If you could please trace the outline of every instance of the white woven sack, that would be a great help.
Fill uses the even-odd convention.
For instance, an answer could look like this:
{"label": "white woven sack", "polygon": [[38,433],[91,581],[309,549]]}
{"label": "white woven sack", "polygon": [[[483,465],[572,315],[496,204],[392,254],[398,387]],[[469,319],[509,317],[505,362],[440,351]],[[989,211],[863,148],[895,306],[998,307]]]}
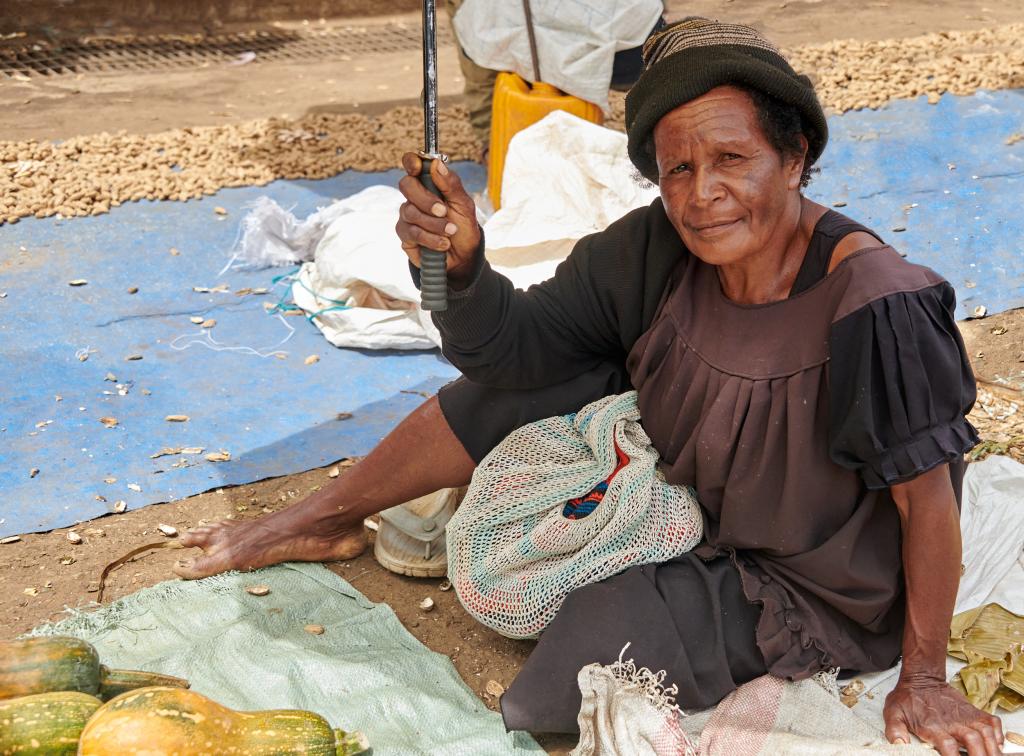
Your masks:
{"label": "white woven sack", "polygon": [[[693,549],[702,537],[702,519],[698,504],[690,488],[669,485],[657,468],[658,455],[640,424],[635,391],[598,400],[574,415],[550,418],[527,425],[513,432],[479,464],[462,505],[447,525],[449,576],[465,609],[483,624],[510,638],[534,638],[551,622],[566,596],[574,589],[606,579],[636,565],[664,562]],[[593,513],[576,521],[562,516],[565,502],[586,495],[609,477],[618,464],[615,443],[630,460],[615,476]]]}

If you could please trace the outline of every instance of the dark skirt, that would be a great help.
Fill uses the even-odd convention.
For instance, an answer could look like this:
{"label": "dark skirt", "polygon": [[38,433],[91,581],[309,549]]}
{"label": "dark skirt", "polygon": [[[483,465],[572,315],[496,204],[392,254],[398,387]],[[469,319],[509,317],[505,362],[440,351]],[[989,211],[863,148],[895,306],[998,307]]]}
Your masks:
{"label": "dark skirt", "polygon": [[[765,663],[755,641],[760,607],[745,600],[737,570],[727,557],[705,562],[691,553],[663,564],[634,567],[614,577],[572,592],[501,700],[502,714],[507,728],[537,732],[578,733],[577,717],[582,700],[577,681],[579,671],[589,663],[611,664],[629,643],[624,658],[632,658],[637,666],[666,672],[665,686],[678,686],[677,702],[685,711],[712,707],[737,686],[765,673]],[[460,379],[440,390],[439,404],[455,435],[477,463],[515,428],[536,420],[577,411],[591,401],[632,389],[623,366],[610,362],[562,384],[537,390],[496,390]]]}

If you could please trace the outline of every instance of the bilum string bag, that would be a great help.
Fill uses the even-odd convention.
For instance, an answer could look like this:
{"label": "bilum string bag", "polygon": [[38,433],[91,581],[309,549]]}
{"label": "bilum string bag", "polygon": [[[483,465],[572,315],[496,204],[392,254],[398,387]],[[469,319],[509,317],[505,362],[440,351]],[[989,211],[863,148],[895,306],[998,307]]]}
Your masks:
{"label": "bilum string bag", "polygon": [[569,592],[618,574],[633,566],[667,561],[696,547],[702,536],[702,515],[692,488],[667,484],[657,466],[658,454],[641,425],[635,390],[595,401],[573,415],[554,417],[529,424],[513,432],[480,463],[461,506],[447,525],[449,576],[464,608],[481,623],[508,637],[534,638],[551,622]]}

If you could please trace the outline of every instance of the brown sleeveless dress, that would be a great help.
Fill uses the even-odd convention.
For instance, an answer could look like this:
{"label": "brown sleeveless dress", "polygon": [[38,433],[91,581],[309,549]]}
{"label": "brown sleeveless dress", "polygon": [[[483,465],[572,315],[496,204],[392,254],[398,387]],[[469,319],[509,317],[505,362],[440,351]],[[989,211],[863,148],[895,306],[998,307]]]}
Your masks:
{"label": "brown sleeveless dress", "polygon": [[[695,486],[705,515],[705,543],[697,551],[702,558],[728,554],[740,572],[745,597],[763,606],[756,637],[769,671],[795,680],[831,666],[863,671],[888,668],[899,656],[903,622],[899,517],[887,487],[945,461],[962,468],[962,453],[978,440],[955,404],[942,418],[933,402],[936,383],[918,353],[930,345],[928,337],[914,343],[915,327],[905,298],[944,284],[931,270],[906,263],[891,247],[881,246],[857,252],[813,285],[783,301],[757,306],[739,305],[724,297],[715,269],[694,259],[677,271],[660,314],[634,348],[627,362],[646,430],[660,453],[668,481]],[[907,426],[911,438],[894,448],[889,425]],[[872,375],[866,382],[842,368],[857,362]],[[874,326],[849,332],[851,317]],[[964,369],[957,359],[950,372],[958,381]],[[856,460],[847,467],[835,460]]]}

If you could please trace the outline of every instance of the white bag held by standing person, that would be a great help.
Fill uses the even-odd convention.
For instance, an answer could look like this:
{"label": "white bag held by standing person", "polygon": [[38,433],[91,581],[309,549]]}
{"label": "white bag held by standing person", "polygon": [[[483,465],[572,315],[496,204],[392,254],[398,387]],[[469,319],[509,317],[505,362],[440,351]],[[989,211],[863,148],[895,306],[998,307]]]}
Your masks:
{"label": "white bag held by standing person", "polygon": [[514,431],[479,464],[463,502],[448,524],[448,575],[465,609],[480,622],[510,638],[534,638],[551,622],[566,596],[575,589],[620,573],[633,566],[667,561],[696,547],[702,536],[701,510],[690,487],[669,485],[657,468],[658,454],[640,423],[635,390],[593,402],[576,414],[537,421]]}
{"label": "white bag held by standing person", "polygon": [[[608,91],[611,82],[616,52],[641,46],[662,15],[664,8],[662,0],[574,0],[570,3],[551,0],[531,0],[530,4],[542,80],[576,97],[597,104],[609,115]],[[533,79],[534,70],[524,9],[520,2],[488,0],[465,0],[453,18],[457,38],[468,56],[479,66],[497,71],[512,71],[529,81]]]}

